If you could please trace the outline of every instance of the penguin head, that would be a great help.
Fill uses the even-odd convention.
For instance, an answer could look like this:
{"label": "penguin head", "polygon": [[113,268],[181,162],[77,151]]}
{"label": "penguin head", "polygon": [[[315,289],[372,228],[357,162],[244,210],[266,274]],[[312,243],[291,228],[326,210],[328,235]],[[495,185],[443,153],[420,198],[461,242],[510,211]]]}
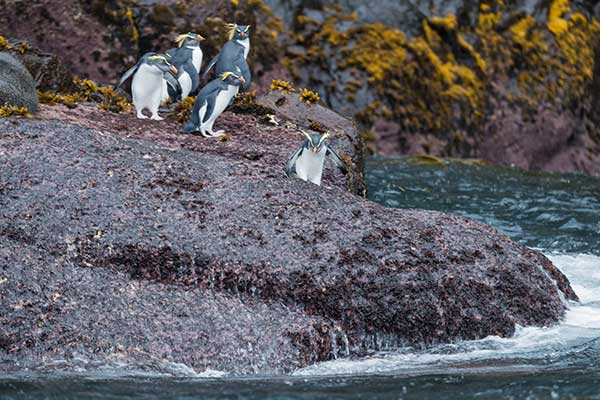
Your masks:
{"label": "penguin head", "polygon": [[225,72],[220,75],[220,79],[228,84],[232,85],[236,85],[238,86],[242,85],[246,82],[244,78],[239,71],[236,73],[230,71],[226,72]]}
{"label": "penguin head", "polygon": [[249,38],[250,29],[250,25],[246,25],[228,24],[229,32],[229,40],[244,40]]}
{"label": "penguin head", "polygon": [[173,73],[176,77],[178,74],[178,69],[168,61],[167,57],[163,55],[156,55],[148,57],[148,64],[153,66],[157,68],[161,71],[165,73]]}
{"label": "penguin head", "polygon": [[330,137],[330,133],[328,132],[322,135],[318,134],[310,134],[305,131],[300,131],[306,138],[304,144],[304,148],[311,150],[315,154],[319,152],[326,144],[326,140]]}
{"label": "penguin head", "polygon": [[205,40],[205,38],[199,34],[191,32],[188,32],[190,33],[180,35],[176,37],[176,42],[179,48],[186,46],[194,47],[198,46],[201,41]]}

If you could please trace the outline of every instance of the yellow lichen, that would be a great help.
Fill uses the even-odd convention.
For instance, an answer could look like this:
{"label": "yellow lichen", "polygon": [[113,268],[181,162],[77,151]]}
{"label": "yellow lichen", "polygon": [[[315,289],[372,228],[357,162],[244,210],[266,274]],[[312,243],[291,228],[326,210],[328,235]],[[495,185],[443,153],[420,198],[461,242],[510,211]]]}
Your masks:
{"label": "yellow lichen", "polygon": [[0,108],[0,118],[4,118],[12,116],[31,117],[31,115],[27,107],[21,107],[13,105],[8,105],[10,104],[6,103],[1,107]]}
{"label": "yellow lichen", "polygon": [[78,90],[73,93],[64,93],[42,92],[38,91],[38,97],[40,102],[44,104],[51,105],[62,104],[70,108],[76,107],[78,103],[85,102],[93,102],[98,103],[101,108],[105,110],[117,113],[130,111],[132,107],[129,101],[124,97],[118,96],[112,87],[104,86],[99,86],[90,80],[75,78],[74,83]]}
{"label": "yellow lichen", "polygon": [[12,49],[12,45],[2,36],[0,36],[0,48],[11,49]]}
{"label": "yellow lichen", "polygon": [[349,101],[355,101],[357,91],[365,85],[375,100],[354,116],[368,128],[376,118],[395,120],[405,131],[431,133],[452,138],[464,137],[465,128],[479,129],[483,118],[490,112],[490,97],[501,98],[520,107],[530,107],[534,111],[541,104],[561,104],[569,108],[578,100],[593,78],[594,58],[594,45],[600,38],[600,23],[594,18],[572,12],[569,1],[553,0],[550,5],[548,23],[538,22],[532,14],[513,19],[514,4],[498,0],[486,0],[480,4],[480,11],[474,25],[461,26],[462,21],[453,15],[423,18],[421,33],[407,39],[402,31],[379,24],[347,24],[351,17],[343,15],[337,7],[326,11],[322,23],[300,15],[297,21],[303,30],[297,42],[308,50],[290,52],[284,63],[296,79],[300,78],[299,64],[320,65],[324,68],[333,65],[346,70],[350,78],[341,83],[322,81],[322,85],[336,95],[344,95]]}
{"label": "yellow lichen", "polygon": [[125,14],[126,17],[129,23],[132,30],[132,37],[133,41],[137,44],[139,41],[139,32],[136,26],[131,7],[126,7]]}
{"label": "yellow lichen", "polygon": [[273,79],[270,87],[270,90],[276,90],[280,91],[284,93],[291,93],[297,91],[294,87],[290,82],[282,80],[278,80],[274,80]]}
{"label": "yellow lichen", "polygon": [[31,48],[28,43],[22,42],[24,43],[20,43],[17,49],[17,52],[20,54],[24,54]]}
{"label": "yellow lichen", "polygon": [[192,109],[193,109],[196,99],[196,97],[189,96],[176,105],[172,117],[180,123],[185,123],[190,118]]}
{"label": "yellow lichen", "polygon": [[565,14],[571,11],[569,6],[570,0],[553,0],[550,6],[548,16],[548,28],[553,34],[558,35],[564,34],[568,29],[568,21],[562,18],[564,14]]}
{"label": "yellow lichen", "polygon": [[300,100],[309,106],[317,103],[321,100],[319,94],[308,89],[304,88],[305,89],[300,89]]}

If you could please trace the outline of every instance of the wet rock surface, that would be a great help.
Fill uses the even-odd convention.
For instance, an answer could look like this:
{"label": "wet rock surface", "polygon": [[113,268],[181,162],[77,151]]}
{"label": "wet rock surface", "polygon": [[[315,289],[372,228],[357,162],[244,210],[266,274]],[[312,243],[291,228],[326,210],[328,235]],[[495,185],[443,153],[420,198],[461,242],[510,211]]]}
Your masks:
{"label": "wet rock surface", "polygon": [[[386,209],[348,192],[348,180],[330,165],[322,187],[283,176],[283,163],[302,139],[292,127],[260,125],[253,116],[226,113],[216,124],[232,136],[226,143],[178,134],[179,124],[144,122],[84,105],[72,110],[62,107],[43,107],[37,119],[0,119],[0,250],[0,370],[11,371],[25,368],[67,368],[74,365],[90,368],[113,364],[165,370],[180,362],[197,370],[215,369],[235,374],[282,373],[333,357],[366,353],[408,343],[418,345],[495,335],[510,336],[516,325],[548,325],[556,322],[566,310],[561,297],[577,299],[565,277],[541,254],[518,245],[488,226],[436,212]],[[337,135],[333,140],[337,150],[353,149],[350,139]]]}

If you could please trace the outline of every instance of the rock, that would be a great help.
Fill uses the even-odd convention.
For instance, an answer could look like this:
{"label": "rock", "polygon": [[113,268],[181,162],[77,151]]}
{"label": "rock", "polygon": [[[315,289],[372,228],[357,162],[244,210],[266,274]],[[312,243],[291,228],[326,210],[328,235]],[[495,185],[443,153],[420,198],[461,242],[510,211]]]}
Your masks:
{"label": "rock", "polygon": [[37,112],[38,101],[35,82],[31,75],[23,65],[19,61],[9,54],[0,52],[0,105],[6,104],[22,107],[27,107],[30,112]]}
{"label": "rock", "polygon": [[[592,101],[594,53],[600,38],[600,23],[594,16],[594,2],[529,1],[522,2],[412,1],[379,0],[366,3],[357,0],[300,2],[293,0],[269,0],[276,13],[286,19],[294,34],[287,44],[287,61],[297,83],[319,92],[326,105],[339,112],[357,117],[363,129],[375,132],[374,148],[402,155],[417,148],[431,147],[430,154],[443,157],[474,157],[487,152],[485,141],[502,141],[491,136],[486,126],[498,123],[495,103],[507,101],[510,109],[528,120],[544,120],[547,116],[537,113],[553,104],[550,111],[563,121],[572,119],[578,130],[576,141],[570,143],[568,157],[555,145],[552,154],[527,147],[517,155],[499,151],[491,161],[508,165],[518,157],[518,165],[540,166],[547,171],[557,171],[555,162],[548,162],[548,157],[566,163],[560,170],[599,173],[593,166],[600,152],[599,123],[597,118],[588,118],[580,111]],[[396,134],[390,135],[385,125],[375,123],[382,119],[399,124]],[[538,124],[541,136],[555,136],[548,125]],[[512,124],[510,116],[503,124]],[[432,145],[422,146],[424,139]]]}
{"label": "rock", "polygon": [[[366,187],[364,183],[364,144],[359,131],[353,119],[346,118],[319,104],[309,105],[303,103],[298,93],[284,93],[280,91],[270,91],[256,100],[258,104],[273,110],[279,117],[292,122],[303,129],[321,131],[329,130],[333,136],[331,140],[334,147],[342,156],[347,155],[351,161],[348,165],[348,188],[350,192],[366,196]],[[335,139],[340,136],[346,139],[341,141]]]}
{"label": "rock", "polygon": [[0,298],[0,325],[9,351],[0,350],[0,371],[11,371],[23,368],[52,368],[53,360],[67,360],[67,367],[83,363],[84,369],[118,362],[138,368],[164,368],[173,363],[183,363],[201,372],[209,368],[236,374],[286,373],[319,361],[388,349],[403,344],[421,345],[495,335],[510,336],[517,325],[547,326],[557,322],[566,310],[562,298],[577,299],[566,278],[542,254],[515,243],[489,226],[437,212],[387,209],[347,192],[348,181],[333,168],[328,170],[322,187],[283,176],[284,161],[300,140],[293,128],[259,125],[253,116],[224,113],[217,124],[232,136],[224,142],[177,134],[179,124],[145,122],[82,105],[76,109],[43,106],[39,120],[0,121],[0,196],[0,276],[3,294]]}
{"label": "rock", "polygon": [[485,127],[487,134],[479,143],[477,157],[500,164],[509,164],[528,170],[567,173],[581,172],[592,175],[600,175],[600,156],[593,151],[597,144],[593,142],[588,134],[579,129],[577,117],[571,113],[564,111],[560,113],[548,107],[540,107],[533,117],[523,115],[520,110],[511,108],[504,103],[494,107],[495,111],[489,119]]}
{"label": "rock", "polygon": [[55,92],[67,93],[75,91],[76,87],[73,81],[73,75],[67,67],[56,55],[43,52],[36,48],[31,47],[27,42],[11,39],[5,39],[8,46],[1,50],[9,53],[18,59],[27,69],[34,78],[37,90],[44,92],[50,91]]}

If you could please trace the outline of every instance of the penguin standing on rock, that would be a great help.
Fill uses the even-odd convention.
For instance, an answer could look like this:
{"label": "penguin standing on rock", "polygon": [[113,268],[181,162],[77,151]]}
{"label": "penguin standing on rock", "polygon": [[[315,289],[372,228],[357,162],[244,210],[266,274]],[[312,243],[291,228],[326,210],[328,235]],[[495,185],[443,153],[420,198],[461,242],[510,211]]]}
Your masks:
{"label": "penguin standing on rock", "polygon": [[115,86],[115,90],[133,75],[131,90],[134,105],[139,119],[147,119],[148,117],[143,114],[143,110],[148,110],[151,114],[151,120],[164,120],[158,114],[158,110],[163,97],[164,83],[166,80],[167,86],[176,96],[180,97],[181,93],[181,87],[177,79],[178,69],[167,60],[166,56],[154,53],[147,53],[139,60],[137,64],[128,70],[121,78]]}
{"label": "penguin standing on rock", "polygon": [[234,70],[239,68],[245,81],[243,88],[246,89],[250,88],[251,78],[250,69],[246,60],[250,50],[250,39],[249,41],[250,26],[246,25],[228,24],[229,32],[229,41],[225,44],[220,53],[211,60],[204,73],[203,78],[206,78],[211,69],[216,65],[216,73],[218,77],[223,73]]}
{"label": "penguin standing on rock", "polygon": [[296,177],[320,185],[326,156],[330,156],[339,169],[345,174],[347,171],[345,163],[342,159],[326,141],[330,136],[329,132],[323,135],[315,134],[310,134],[304,131],[300,131],[306,138],[303,144],[289,159],[285,168],[285,172],[288,177]]}
{"label": "penguin standing on rock", "polygon": [[178,79],[182,89],[182,98],[184,99],[191,93],[197,90],[200,83],[200,73],[203,57],[203,53],[200,47],[200,42],[206,39],[199,34],[190,32],[190,33],[179,35],[176,40],[179,47],[170,49],[165,53],[168,59],[179,71]]}
{"label": "penguin standing on rock", "polygon": [[199,93],[196,99],[191,115],[190,121],[184,125],[183,133],[190,133],[199,132],[205,137],[217,137],[223,135],[224,131],[213,132],[213,126],[215,121],[227,107],[239,91],[239,87],[245,83],[244,77],[240,74],[238,69],[237,73],[229,71],[222,73],[219,78],[213,80],[206,85]]}

